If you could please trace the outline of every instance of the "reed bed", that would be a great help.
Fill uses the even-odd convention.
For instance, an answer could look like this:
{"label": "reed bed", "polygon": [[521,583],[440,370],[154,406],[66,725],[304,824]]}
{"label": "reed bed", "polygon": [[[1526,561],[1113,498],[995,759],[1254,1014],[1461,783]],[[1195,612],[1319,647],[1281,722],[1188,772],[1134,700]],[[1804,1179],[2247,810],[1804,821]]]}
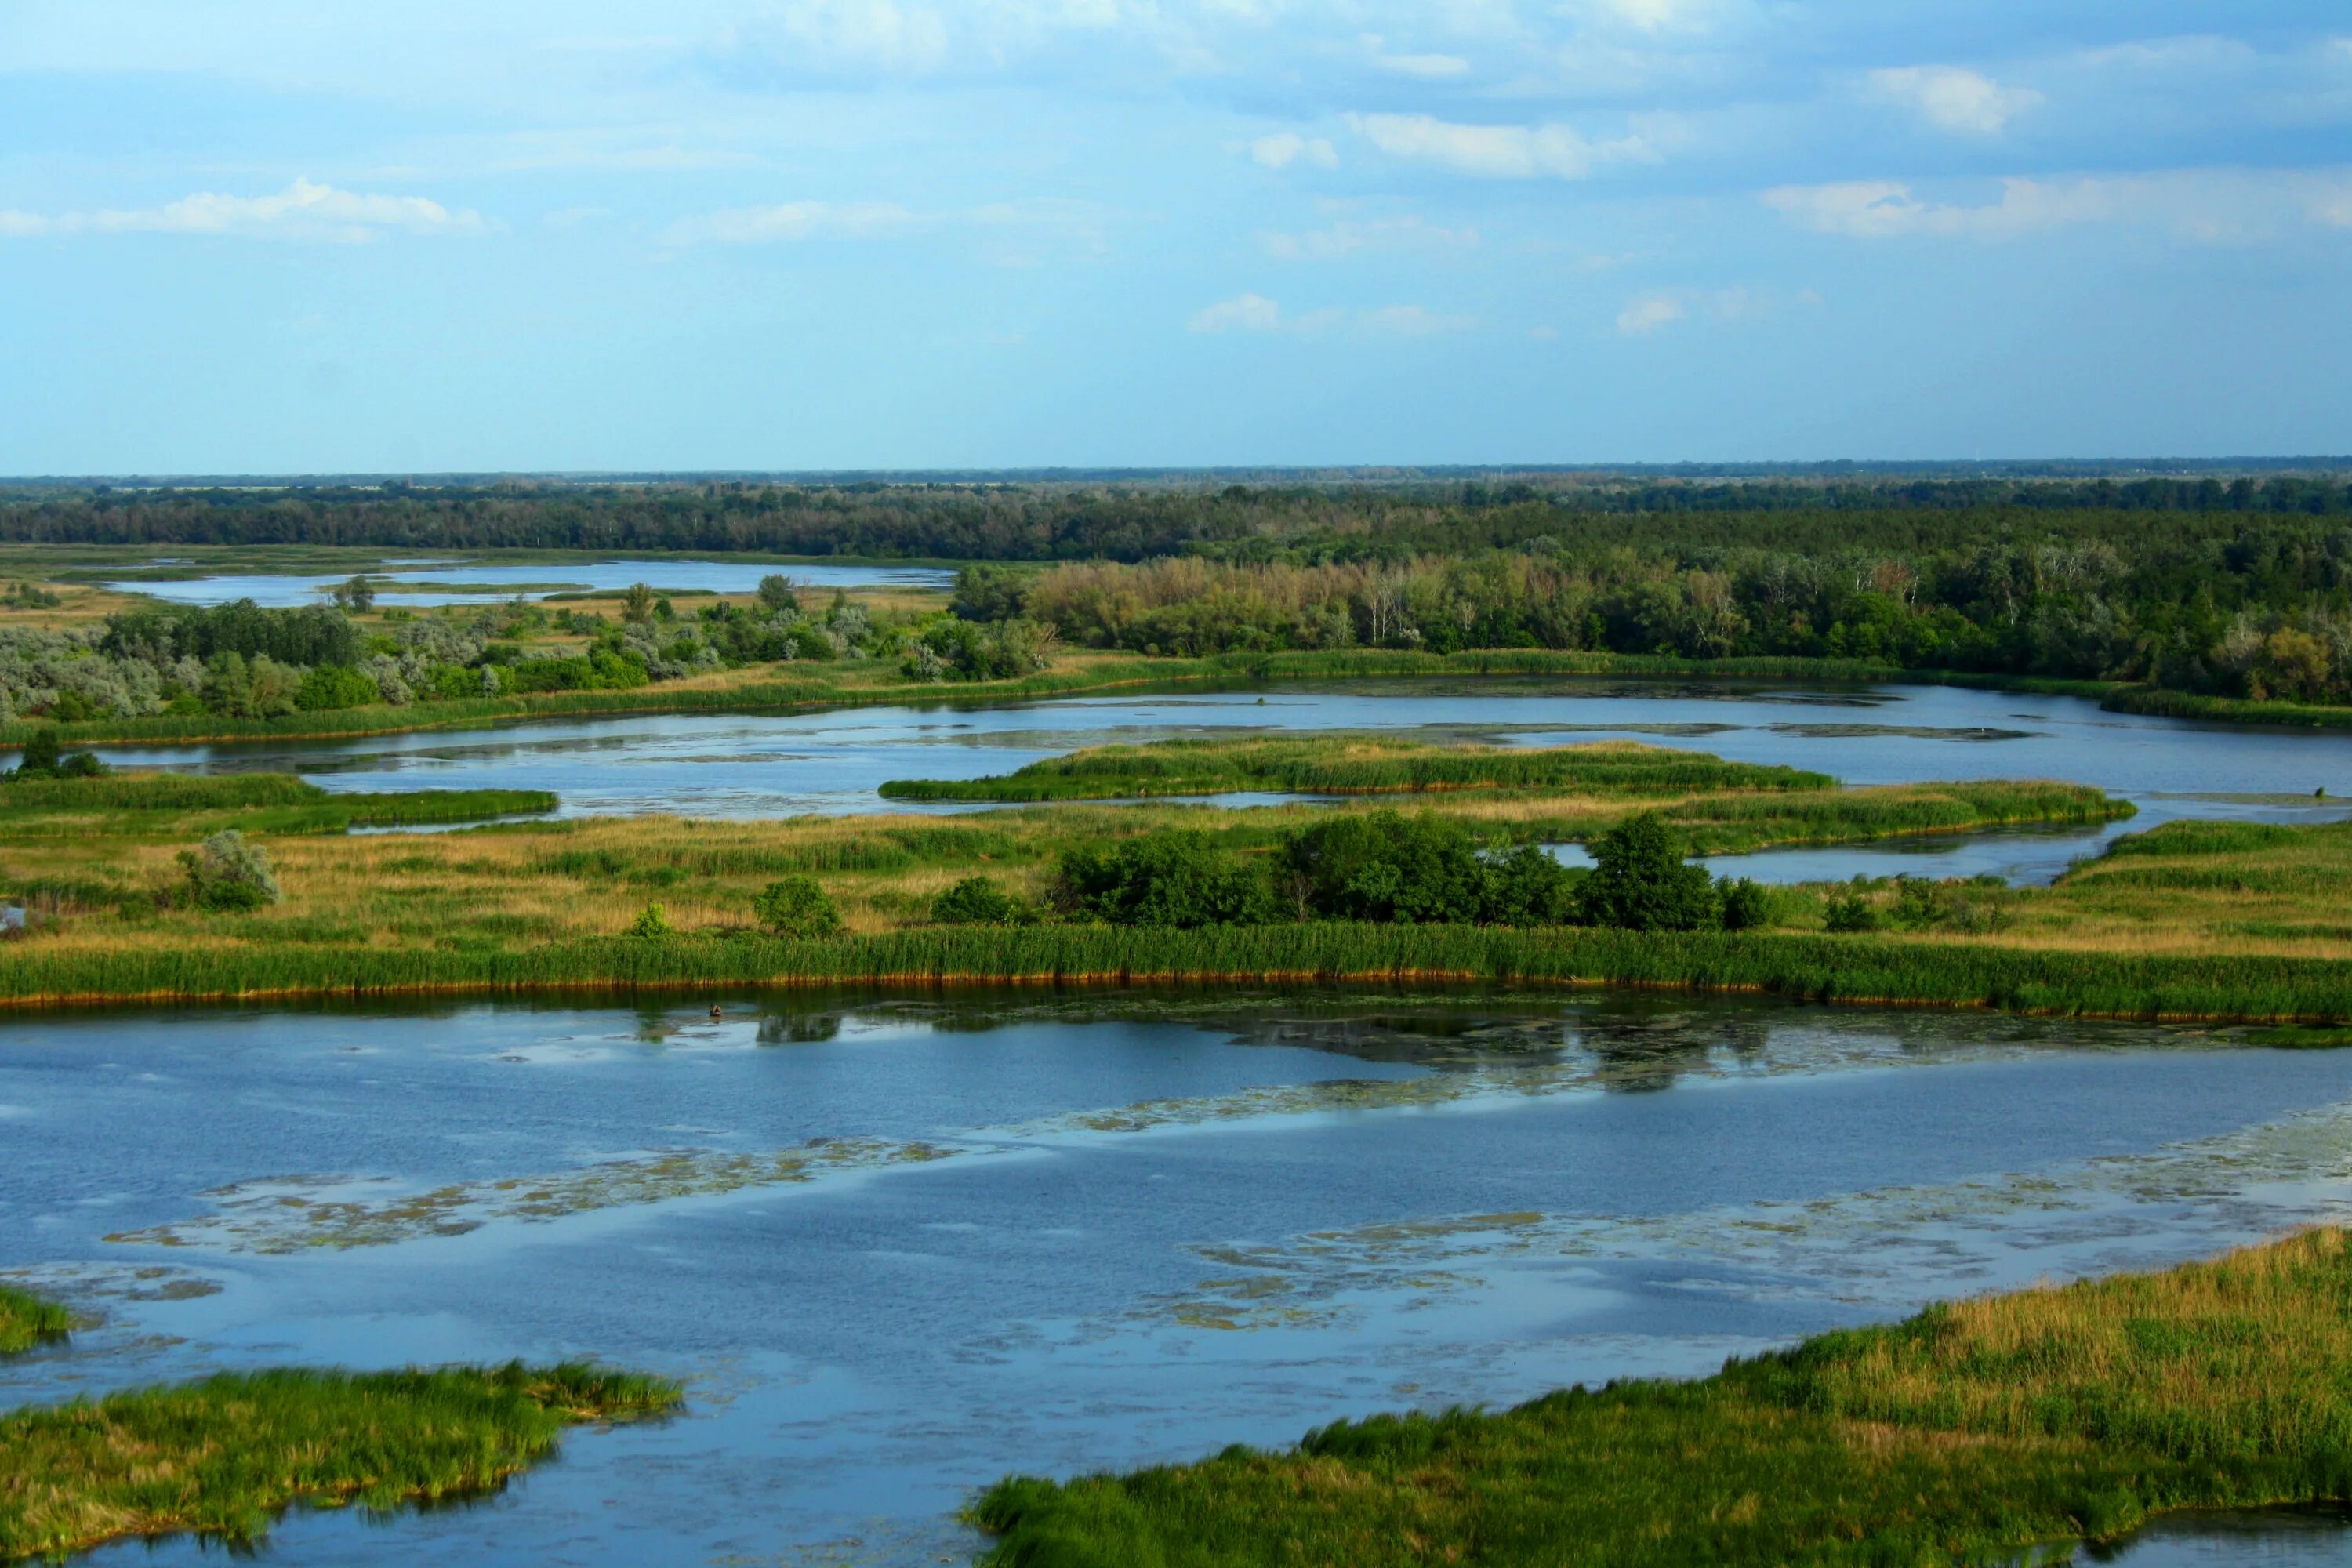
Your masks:
{"label": "reed bed", "polygon": [[2006,1560],[2022,1551],[2117,1535],[2168,1510],[2305,1503],[2343,1498],[2352,1478],[2352,1259],[2341,1231],[2321,1230],[2179,1269],[1936,1307],[1897,1326],[1833,1333],[1694,1383],[1633,1382],[1556,1394],[1502,1414],[1452,1411],[1337,1424],[1277,1454],[1234,1447],[1205,1462],[1066,1482],[1010,1479],[977,1500],[971,1516],[999,1536],[989,1568],[1208,1568],[1243,1563],[1375,1568],[1468,1561],[1506,1568],[1573,1563],[1604,1568],[1663,1568],[1668,1564],[1883,1564]]}
{"label": "reed bed", "polygon": [[353,826],[458,823],[550,812],[558,802],[549,792],[497,789],[336,794],[289,774],[201,775],[133,772],[85,779],[17,781],[0,785],[0,833],[13,839],[65,837],[168,835],[185,838],[231,826],[250,833],[341,833]]}
{"label": "reed bed", "polygon": [[588,987],[644,990],[852,983],[920,987],[1004,983],[1073,985],[1250,982],[1328,984],[1441,982],[1632,986],[1768,993],[1812,1001],[1966,1007],[2123,1018],[2324,1024],[2352,1020],[2352,968],[2338,962],[2263,954],[2053,951],[1998,941],[1779,933],[1640,933],[1591,929],[1361,925],[1333,923],[1186,930],[1051,925],[1027,928],[924,928],[807,942],[775,941],[747,931],[652,940],[623,936],[526,941],[491,931],[481,939],[401,948],[369,942],[355,930],[329,942],[77,949],[29,943],[0,969],[0,1002],[14,1004],[464,992],[492,994]]}
{"label": "reed bed", "polygon": [[574,1363],[539,1368],[515,1363],[501,1367],[382,1373],[278,1371],[221,1375],[191,1384],[0,1415],[0,1561],[58,1556],[113,1540],[188,1531],[245,1542],[264,1534],[272,1517],[295,1503],[380,1509],[485,1493],[551,1451],[568,1425],[656,1415],[676,1408],[682,1393],[670,1382]]}
{"label": "reed bed", "polygon": [[0,1355],[20,1354],[44,1342],[62,1337],[71,1330],[72,1318],[65,1308],[46,1299],[9,1287],[0,1286]]}
{"label": "reed bed", "polygon": [[1701,792],[1830,790],[1836,782],[1826,775],[1787,767],[1732,763],[1689,751],[1629,742],[1600,742],[1546,748],[1432,744],[1376,736],[1332,734],[1296,740],[1202,739],[1092,747],[1026,765],[1009,774],[970,780],[902,780],[885,783],[879,791],[887,799],[1032,802],[1270,791],[1312,795],[1348,795],[1469,790],[1549,790],[1601,797],[1683,795]]}

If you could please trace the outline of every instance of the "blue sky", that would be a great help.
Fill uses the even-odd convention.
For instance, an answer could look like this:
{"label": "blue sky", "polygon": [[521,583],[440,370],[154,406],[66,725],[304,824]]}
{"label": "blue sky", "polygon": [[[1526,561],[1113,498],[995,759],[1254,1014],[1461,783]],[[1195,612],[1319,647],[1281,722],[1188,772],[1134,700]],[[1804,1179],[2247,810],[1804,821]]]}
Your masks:
{"label": "blue sky", "polygon": [[1664,0],[435,0],[367,8],[278,0],[0,0],[0,473],[1410,463],[2347,452],[2352,449],[2352,12],[2334,4]]}

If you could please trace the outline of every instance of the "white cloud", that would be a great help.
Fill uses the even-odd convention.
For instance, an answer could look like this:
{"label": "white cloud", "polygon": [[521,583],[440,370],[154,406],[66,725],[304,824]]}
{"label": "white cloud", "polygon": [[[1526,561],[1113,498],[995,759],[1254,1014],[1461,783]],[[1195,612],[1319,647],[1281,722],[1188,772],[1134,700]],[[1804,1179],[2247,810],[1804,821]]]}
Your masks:
{"label": "white cloud", "polygon": [[1617,316],[1617,328],[1621,334],[1631,336],[1646,335],[1682,319],[1687,310],[1680,297],[1674,294],[1660,292],[1643,296],[1628,302]]}
{"label": "white cloud", "polygon": [[480,232],[487,226],[475,212],[449,209],[427,198],[359,194],[299,178],[279,194],[254,198],[201,192],[152,208],[91,210],[50,215],[0,209],[0,237],[44,237],[91,234],[165,233],[350,243],[369,241],[391,233],[436,234]]}
{"label": "white cloud", "polygon": [[2242,66],[2257,60],[2259,52],[2242,40],[2214,35],[2188,35],[2132,41],[2083,50],[2075,58],[2089,66],[2142,70],[2183,69],[2208,71]]}
{"label": "white cloud", "polygon": [[1962,134],[1990,135],[1999,133],[2013,117],[2042,101],[2042,95],[2029,89],[2005,88],[1976,71],[1948,65],[1883,68],[1870,73],[1871,87],[1878,97],[1906,108],[1938,129]]}
{"label": "white cloud", "polygon": [[1414,216],[1361,221],[1341,218],[1324,229],[1296,233],[1265,233],[1259,237],[1270,256],[1285,261],[1333,261],[1367,250],[1420,249],[1424,250],[1467,249],[1480,244],[1480,235],[1473,228],[1451,228],[1432,225]]}
{"label": "white cloud", "polygon": [[1340,158],[1330,141],[1320,137],[1309,138],[1292,132],[1277,132],[1260,137],[1249,143],[1249,153],[1255,162],[1266,168],[1279,170],[1299,161],[1326,170],[1338,167]]}
{"label": "white cloud", "polygon": [[1360,40],[1369,59],[1376,68],[1392,74],[1424,79],[1446,79],[1468,74],[1473,67],[1467,59],[1455,55],[1434,53],[1391,54],[1387,51],[1385,40],[1377,34],[1364,34]]}
{"label": "white cloud", "polygon": [[1616,162],[1654,159],[1654,151],[1638,135],[1602,142],[1590,142],[1571,127],[1557,124],[1537,126],[1476,125],[1444,121],[1425,114],[1351,114],[1349,125],[1391,157],[1431,163],[1465,174],[1494,179],[1585,178],[1599,165]]}
{"label": "white cloud", "polygon": [[1474,317],[1435,313],[1418,304],[1401,304],[1352,312],[1328,307],[1295,316],[1286,312],[1277,301],[1251,291],[1196,310],[1187,322],[1190,332],[1210,334],[1235,332],[1275,333],[1314,336],[1346,328],[1367,336],[1419,337],[1468,331],[1477,325]]}
{"label": "white cloud", "polygon": [[1620,310],[1615,323],[1621,335],[1645,336],[1684,321],[1696,318],[1722,322],[1744,321],[1769,315],[1791,306],[1812,307],[1821,304],[1820,297],[1809,289],[1790,296],[1769,289],[1737,285],[1720,289],[1659,289],[1635,297]]}
{"label": "white cloud", "polygon": [[1217,302],[1195,311],[1188,321],[1188,331],[1196,333],[1220,333],[1234,331],[1270,332],[1283,330],[1285,322],[1278,302],[1253,292],[1246,292],[1233,299]]}
{"label": "white cloud", "polygon": [[728,244],[794,243],[819,240],[852,240],[892,237],[923,226],[929,221],[898,204],[877,202],[837,204],[816,200],[769,205],[727,209],[680,221],[672,226],[667,238],[673,244],[706,242]]}
{"label": "white cloud", "polygon": [[1471,316],[1434,313],[1417,304],[1391,305],[1365,312],[1358,320],[1363,331],[1385,335],[1418,337],[1470,331],[1477,324]]}
{"label": "white cloud", "polygon": [[1932,237],[1997,240],[2070,226],[2105,224],[2158,227],[2188,239],[2213,244],[2259,239],[2301,225],[2341,226],[2352,221],[2352,174],[2291,171],[2196,170],[2058,180],[2015,177],[2002,180],[1998,201],[1971,205],[1924,200],[1902,181],[1867,181],[1778,188],[1763,193],[1766,205],[1820,232],[1867,239]]}

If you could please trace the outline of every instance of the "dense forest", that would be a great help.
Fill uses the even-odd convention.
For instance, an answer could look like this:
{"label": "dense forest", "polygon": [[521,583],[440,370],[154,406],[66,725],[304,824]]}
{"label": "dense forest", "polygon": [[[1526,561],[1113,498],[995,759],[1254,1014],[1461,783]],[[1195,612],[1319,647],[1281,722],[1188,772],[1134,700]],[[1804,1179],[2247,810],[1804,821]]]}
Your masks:
{"label": "dense forest", "polygon": [[0,542],[141,546],[318,544],[418,551],[507,548],[709,552],[999,561],[1140,560],[1180,553],[1253,560],[1397,560],[1558,539],[1581,550],[1623,547],[1687,557],[1738,548],[1817,554],[1853,545],[1900,553],[2054,538],[2133,543],[2155,536],[2184,544],[2225,539],[2278,520],[2352,521],[2352,484],[2334,477],[2279,475],[2259,479],[1928,479],[1857,482],[1466,480],[1383,485],[1294,485],[1217,488],[950,484],[802,486],[744,481],[627,486],[506,485],[176,490],[79,489],[0,492]]}

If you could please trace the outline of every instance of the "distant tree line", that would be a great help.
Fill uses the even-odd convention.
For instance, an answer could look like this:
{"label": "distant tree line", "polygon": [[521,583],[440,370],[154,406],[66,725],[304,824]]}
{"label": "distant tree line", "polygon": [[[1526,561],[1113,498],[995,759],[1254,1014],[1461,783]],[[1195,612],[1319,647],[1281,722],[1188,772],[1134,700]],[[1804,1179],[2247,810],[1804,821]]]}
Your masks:
{"label": "distant tree line", "polygon": [[1543,479],[1202,488],[958,484],[792,485],[755,482],[625,486],[139,490],[74,489],[0,493],[0,542],[143,546],[307,544],[412,550],[524,548],[609,552],[765,552],[789,554],[1014,561],[1120,560],[1192,553],[1247,560],[1392,559],[1559,538],[1579,547],[1685,552],[1762,547],[1812,554],[1851,542],[1907,551],[2051,538],[2132,541],[2152,531],[2189,539],[2216,537],[2273,520],[2352,519],[2352,484],[2335,477],[2289,474],[2231,479],[1930,479],[1842,482]]}

